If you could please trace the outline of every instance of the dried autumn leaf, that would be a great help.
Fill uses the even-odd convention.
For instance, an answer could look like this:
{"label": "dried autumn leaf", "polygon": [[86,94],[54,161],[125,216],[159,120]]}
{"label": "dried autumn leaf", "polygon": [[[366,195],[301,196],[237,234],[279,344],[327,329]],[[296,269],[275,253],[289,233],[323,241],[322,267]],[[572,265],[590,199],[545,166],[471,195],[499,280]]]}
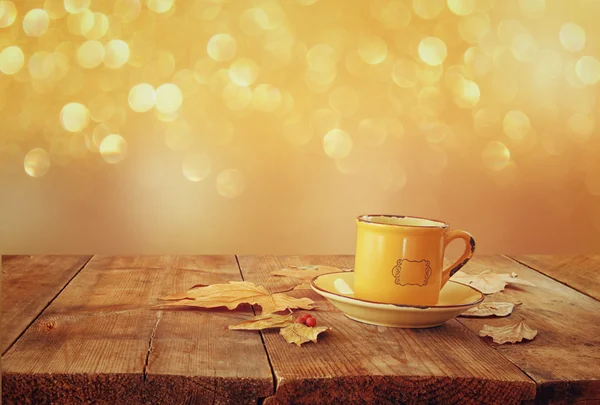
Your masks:
{"label": "dried autumn leaf", "polygon": [[316,343],[318,335],[323,332],[331,329],[330,327],[320,326],[310,327],[300,323],[294,323],[281,329],[280,328],[280,333],[285,339],[289,343],[294,343],[300,346],[304,343],[311,341]]}
{"label": "dried autumn leaf", "polygon": [[532,286],[536,286],[532,283],[518,278],[518,275],[514,272],[510,274],[506,273],[491,273],[488,269],[477,275],[469,275],[459,270],[451,279],[451,280],[474,287],[483,293],[487,295],[503,291],[507,284],[518,284]]}
{"label": "dried autumn leaf", "polygon": [[511,314],[514,308],[515,304],[508,302],[484,302],[476,307],[468,309],[468,310],[460,314],[459,316],[466,317],[482,317],[495,316],[502,317],[507,316]]}
{"label": "dried autumn leaf", "polygon": [[182,306],[207,308],[226,307],[231,310],[244,303],[248,304],[261,306],[263,315],[288,309],[313,309],[314,301],[308,298],[297,298],[281,293],[270,294],[264,287],[258,286],[253,283],[245,281],[239,282],[231,281],[227,284],[214,284],[206,286],[198,286],[187,291],[186,293],[173,295],[162,298],[162,300],[171,302],[161,305],[162,307],[171,306]]}
{"label": "dried autumn leaf", "polygon": [[273,328],[279,328],[284,327],[293,323],[293,314],[285,315],[268,314],[266,315],[262,315],[256,316],[251,319],[242,321],[242,322],[229,326],[229,330],[261,330]]}
{"label": "dried autumn leaf", "polygon": [[493,327],[485,324],[479,332],[479,336],[484,337],[488,336],[493,338],[494,342],[499,344],[520,342],[524,339],[530,340],[534,339],[538,332],[528,326],[522,321],[518,322],[518,323],[510,325],[498,327]]}

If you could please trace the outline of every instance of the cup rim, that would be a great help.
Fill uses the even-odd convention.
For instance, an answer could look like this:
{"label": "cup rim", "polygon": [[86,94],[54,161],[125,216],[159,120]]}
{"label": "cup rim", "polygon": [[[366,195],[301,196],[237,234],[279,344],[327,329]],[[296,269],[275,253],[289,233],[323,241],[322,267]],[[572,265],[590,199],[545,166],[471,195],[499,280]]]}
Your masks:
{"label": "cup rim", "polygon": [[[447,229],[450,225],[443,221],[429,218],[406,215],[384,214],[364,214],[357,217],[357,221],[372,225],[381,226],[391,226],[407,228],[416,228],[443,229]],[[394,224],[386,224],[369,220],[368,221],[367,217],[376,217],[399,218],[410,218],[430,221],[438,223],[440,225],[416,225]]]}

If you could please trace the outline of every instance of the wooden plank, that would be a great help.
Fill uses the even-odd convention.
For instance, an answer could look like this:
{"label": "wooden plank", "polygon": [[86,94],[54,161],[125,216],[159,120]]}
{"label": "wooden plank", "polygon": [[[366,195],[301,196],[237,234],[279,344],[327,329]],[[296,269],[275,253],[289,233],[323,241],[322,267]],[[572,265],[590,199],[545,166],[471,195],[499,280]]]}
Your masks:
{"label": "wooden plank", "polygon": [[120,404],[143,403],[178,404],[230,403],[234,404],[255,403],[258,398],[270,395],[273,390],[272,377],[260,336],[257,332],[237,333],[226,330],[227,325],[253,315],[251,308],[234,311],[207,311],[157,310],[152,308],[158,297],[184,290],[195,284],[207,284],[241,279],[235,257],[163,257],[94,257],[90,262],[4,356],[3,400],[5,404],[36,403],[103,403]]}
{"label": "wooden plank", "polygon": [[510,256],[515,260],[575,289],[599,300],[600,300],[600,255],[561,256],[543,255],[522,255],[520,256]]}
{"label": "wooden plank", "polygon": [[3,256],[1,298],[2,316],[0,320],[0,352],[4,353],[42,311],[86,263],[91,256]]}
{"label": "wooden plank", "polygon": [[600,302],[512,260],[501,256],[475,257],[464,271],[475,274],[487,269],[497,272],[515,272],[522,278],[536,284],[536,287],[510,287],[487,298],[496,301],[522,302],[508,318],[487,319],[465,318],[457,319],[474,332],[478,332],[484,324],[495,326],[507,325],[522,320],[528,325],[539,330],[538,336],[532,341],[518,344],[496,345],[487,337],[486,342],[519,367],[538,383],[538,403],[558,403],[600,399],[600,327],[598,323],[600,311]]}
{"label": "wooden plank", "polygon": [[[370,403],[385,404],[407,403],[452,404],[514,404],[535,398],[535,384],[515,366],[455,320],[434,329],[406,330],[373,326],[350,320],[313,291],[303,290],[289,293],[296,296],[308,296],[317,302],[319,309],[313,313],[320,324],[329,325],[335,329],[321,336],[317,344],[306,344],[302,348],[286,343],[277,331],[266,331],[263,335],[276,380],[276,394],[268,399],[268,403],[323,404],[343,403],[348,404]],[[300,257],[242,256],[239,260],[244,279],[265,286],[273,292],[292,285],[288,280],[269,276],[269,272],[293,265],[328,265],[340,267],[353,267],[353,256],[304,256]]]}

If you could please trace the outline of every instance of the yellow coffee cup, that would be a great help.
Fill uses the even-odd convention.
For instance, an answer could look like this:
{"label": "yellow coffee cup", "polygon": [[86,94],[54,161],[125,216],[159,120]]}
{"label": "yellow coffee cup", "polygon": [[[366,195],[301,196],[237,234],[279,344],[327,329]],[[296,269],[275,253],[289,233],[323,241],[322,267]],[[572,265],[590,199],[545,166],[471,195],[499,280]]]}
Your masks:
{"label": "yellow coffee cup", "polygon": [[[376,302],[409,305],[426,306],[437,304],[440,291],[450,277],[469,261],[475,251],[475,241],[469,233],[461,230],[450,230],[448,224],[440,221],[408,216],[390,215],[362,215],[357,218],[357,237],[355,263],[354,290],[356,298]],[[444,252],[447,245],[455,239],[463,239],[466,245],[464,253],[450,267],[443,269]]]}

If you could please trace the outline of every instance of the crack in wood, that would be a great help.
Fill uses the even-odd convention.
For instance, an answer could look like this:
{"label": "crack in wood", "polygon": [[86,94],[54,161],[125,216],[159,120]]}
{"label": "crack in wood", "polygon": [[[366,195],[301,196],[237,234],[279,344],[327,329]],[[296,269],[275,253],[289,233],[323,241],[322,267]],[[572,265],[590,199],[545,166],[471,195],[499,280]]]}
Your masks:
{"label": "crack in wood", "polygon": [[144,383],[146,383],[148,376],[147,371],[149,363],[149,359],[154,347],[153,342],[156,332],[159,323],[162,318],[162,311],[158,311],[157,318],[150,335],[149,340],[148,348],[143,369],[143,379]]}

